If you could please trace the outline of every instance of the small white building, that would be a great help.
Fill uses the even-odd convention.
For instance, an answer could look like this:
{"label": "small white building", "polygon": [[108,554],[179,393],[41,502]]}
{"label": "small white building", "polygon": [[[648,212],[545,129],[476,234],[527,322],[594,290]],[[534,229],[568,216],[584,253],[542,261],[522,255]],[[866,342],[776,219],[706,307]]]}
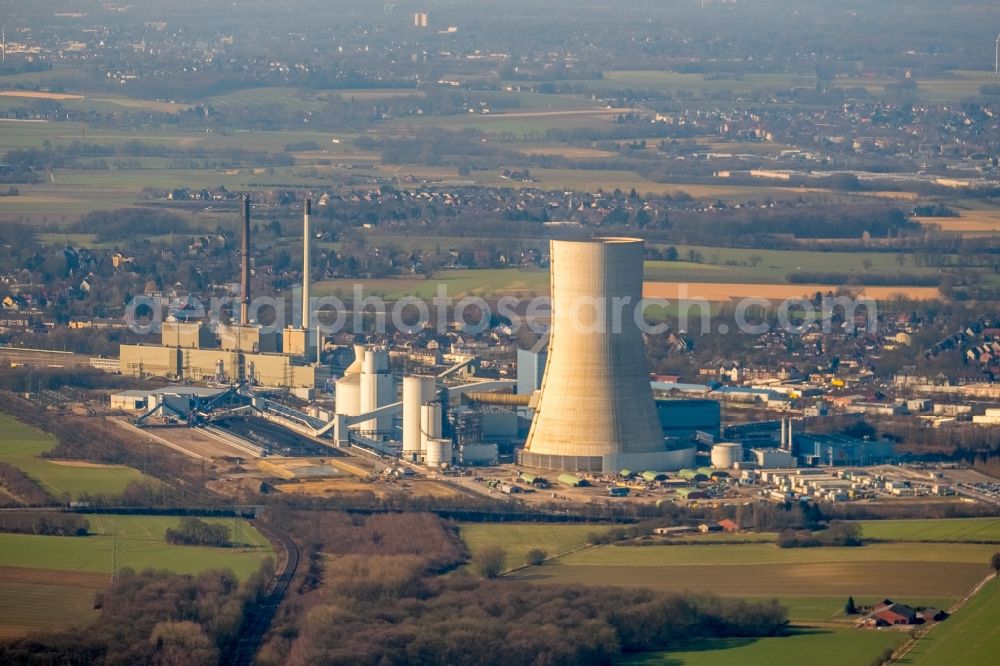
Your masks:
{"label": "small white building", "polygon": [[139,411],[146,408],[148,391],[132,390],[127,390],[111,394],[110,399],[110,406],[112,410]]}

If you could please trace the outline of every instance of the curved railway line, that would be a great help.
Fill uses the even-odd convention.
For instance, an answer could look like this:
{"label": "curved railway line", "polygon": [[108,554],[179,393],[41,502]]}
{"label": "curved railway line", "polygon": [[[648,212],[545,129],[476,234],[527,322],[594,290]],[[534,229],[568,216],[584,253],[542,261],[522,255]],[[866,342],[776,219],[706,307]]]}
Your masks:
{"label": "curved railway line", "polygon": [[235,648],[225,661],[232,666],[250,666],[253,662],[264,636],[269,628],[294,576],[300,560],[299,549],[292,539],[285,533],[269,527],[256,525],[257,529],[273,543],[279,546],[283,552],[280,557],[279,567],[262,602],[257,606],[251,618],[245,623]]}

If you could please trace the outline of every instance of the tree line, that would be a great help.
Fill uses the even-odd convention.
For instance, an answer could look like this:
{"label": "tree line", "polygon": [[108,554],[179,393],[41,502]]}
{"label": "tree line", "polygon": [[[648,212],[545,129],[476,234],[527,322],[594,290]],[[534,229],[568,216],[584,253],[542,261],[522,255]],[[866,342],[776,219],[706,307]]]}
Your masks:
{"label": "tree line", "polygon": [[81,516],[73,514],[55,513],[39,513],[5,512],[0,514],[0,532],[54,536],[86,536],[89,532],[89,522]]}
{"label": "tree line", "polygon": [[0,462],[0,507],[4,508],[13,507],[23,507],[46,506],[55,504],[56,500],[20,469],[6,462]]}
{"label": "tree line", "polygon": [[0,643],[0,663],[12,665],[27,664],[62,664],[68,666],[95,664],[142,666],[157,664],[214,665],[234,649],[242,628],[263,599],[274,570],[273,560],[267,558],[258,571],[241,583],[231,571],[207,571],[195,576],[148,570],[138,573],[128,568],[121,570],[108,589],[98,595],[95,605],[101,610],[99,618],[84,628],[44,635],[36,635]]}
{"label": "tree line", "polygon": [[223,547],[228,547],[233,544],[230,539],[231,530],[226,525],[209,523],[190,516],[181,517],[177,528],[167,528],[165,532],[165,542],[175,545]]}
{"label": "tree line", "polygon": [[787,613],[776,601],[747,602],[697,595],[656,594],[648,591],[586,586],[539,586],[495,577],[504,559],[476,557],[483,579],[459,569],[446,577],[434,575],[469,560],[456,529],[434,515],[417,513],[352,515],[329,512],[287,510],[271,513],[269,519],[284,525],[313,551],[325,553],[324,566],[310,586],[300,586],[283,610],[258,660],[263,664],[611,664],[630,652],[672,649],[693,638],[782,635],[787,627]]}

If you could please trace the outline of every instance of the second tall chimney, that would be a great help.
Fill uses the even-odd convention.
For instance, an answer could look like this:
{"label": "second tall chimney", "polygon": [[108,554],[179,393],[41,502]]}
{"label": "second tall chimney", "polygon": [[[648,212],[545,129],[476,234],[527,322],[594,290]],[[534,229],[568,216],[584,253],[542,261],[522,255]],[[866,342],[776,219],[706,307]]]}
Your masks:
{"label": "second tall chimney", "polygon": [[310,329],[310,274],[311,258],[310,254],[311,236],[310,224],[311,210],[311,199],[306,198],[305,202],[303,226],[303,273],[302,296],[302,328],[307,331]]}
{"label": "second tall chimney", "polygon": [[249,325],[250,287],[250,213],[251,201],[249,195],[244,195],[243,202],[242,240],[241,249],[241,298],[240,321],[241,325],[245,326]]}

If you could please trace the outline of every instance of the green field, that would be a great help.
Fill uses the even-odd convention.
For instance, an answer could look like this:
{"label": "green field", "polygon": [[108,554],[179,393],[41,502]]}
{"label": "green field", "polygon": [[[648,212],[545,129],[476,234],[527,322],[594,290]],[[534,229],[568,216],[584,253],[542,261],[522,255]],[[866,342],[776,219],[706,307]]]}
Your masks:
{"label": "green field", "polygon": [[[168,545],[164,540],[165,528],[178,525],[179,517],[166,517],[87,515],[93,535],[85,537],[64,537],[11,534],[0,534],[0,566],[73,572],[111,573],[113,550],[117,544],[119,567],[164,569],[183,574],[194,574],[207,569],[229,568],[242,579],[258,568],[262,560],[273,552],[265,538],[245,521],[239,521],[239,540],[245,545],[235,548],[212,548]],[[238,523],[233,519],[205,519],[209,522],[221,522],[232,528]]]}
{"label": "green field", "polygon": [[[675,94],[683,91],[702,96],[716,95],[723,92],[743,93],[796,88],[816,88],[816,77],[811,73],[783,73],[749,74],[729,79],[706,79],[700,74],[687,74],[665,71],[632,70],[628,71],[606,71],[601,81],[586,80],[577,82],[596,90],[644,89],[665,91]],[[980,87],[995,80],[989,72],[954,72],[952,78],[919,79],[915,96],[926,101],[942,102],[980,96]],[[832,83],[839,88],[864,88],[876,97],[885,93],[887,85],[899,82],[893,78],[859,78],[837,77]]]}
{"label": "green field", "polygon": [[38,584],[0,581],[0,639],[23,635],[31,632],[55,629],[64,629],[96,619],[98,612],[92,607],[96,588],[74,585]]}
{"label": "green field", "polygon": [[[701,252],[709,263],[646,261],[644,272],[645,280],[654,282],[729,283],[769,285],[787,284],[786,275],[818,265],[833,265],[841,272],[888,271],[898,272],[901,268],[889,269],[893,255],[882,254],[871,260],[866,254],[732,250],[682,246],[677,248],[682,257],[689,250]],[[511,268],[507,269],[467,269],[438,271],[430,280],[416,276],[362,280],[343,279],[322,281],[313,286],[318,295],[334,295],[342,299],[352,296],[355,283],[362,285],[363,293],[394,301],[408,295],[429,300],[437,294],[439,285],[444,285],[448,296],[458,298],[469,295],[488,297],[509,294],[524,296],[547,295],[549,288],[548,270]],[[470,245],[450,239],[431,238],[425,241],[417,241],[423,246],[447,248]],[[383,242],[409,247],[401,236],[372,237],[371,243]],[[905,273],[925,274],[928,269],[903,269]],[[863,269],[865,259],[872,261],[872,269]],[[802,285],[803,294],[814,287]],[[832,290],[840,285],[826,285]],[[751,264],[762,257],[757,266]]]}
{"label": "green field", "polygon": [[527,551],[537,548],[542,549],[551,557],[579,549],[587,544],[588,533],[604,531],[605,527],[597,525],[514,523],[467,523],[460,525],[461,537],[474,555],[487,546],[499,546],[507,551],[507,568],[513,568],[524,564]]}
{"label": "green field", "polygon": [[38,457],[55,445],[55,440],[51,435],[21,423],[6,415],[0,413],[0,462],[5,462],[19,468],[38,483],[54,497],[77,499],[83,494],[120,494],[132,482],[151,478],[130,467],[85,464],[80,466],[62,461],[52,461]]}
{"label": "green field", "polygon": [[954,664],[965,666],[991,666],[997,663],[1000,652],[1000,623],[997,618],[1000,611],[1000,580],[994,580],[989,583],[963,607],[947,620],[929,631],[898,663],[925,666],[950,666]]}
{"label": "green field", "polygon": [[894,520],[859,521],[865,538],[893,541],[918,541],[933,542],[946,541],[989,542],[1000,543],[1000,518],[965,518],[961,519]]}
{"label": "green field", "polygon": [[772,544],[721,544],[631,547],[607,546],[586,550],[560,558],[548,566],[515,573],[517,579],[570,585],[593,584],[646,588],[671,592],[693,591],[748,598],[776,597],[788,607],[794,621],[843,621],[842,609],[848,595],[862,601],[889,597],[906,603],[948,606],[971,590],[987,572],[994,545],[885,543],[856,548],[780,549]]}
{"label": "green field", "polygon": [[372,280],[329,280],[316,283],[312,290],[318,295],[334,295],[340,298],[352,297],[354,285],[362,285],[364,295],[370,295],[391,300],[397,300],[406,296],[413,296],[424,299],[431,299],[438,293],[439,285],[443,285],[447,296],[455,298],[471,295],[487,297],[502,294],[547,295],[549,290],[549,275],[547,270],[535,269],[484,269],[480,270],[453,270],[439,271],[430,281],[421,277],[391,278]]}
{"label": "green field", "polygon": [[19,636],[34,631],[64,629],[95,619],[98,613],[93,608],[94,594],[108,584],[116,549],[119,567],[166,569],[175,573],[194,574],[210,569],[229,569],[242,579],[258,569],[263,559],[273,555],[273,550],[265,538],[247,521],[230,518],[204,518],[207,522],[224,524],[231,529],[231,539],[242,545],[236,548],[213,548],[167,545],[164,540],[165,529],[178,525],[179,517],[87,514],[91,535],[84,537],[63,537],[9,534],[0,534],[0,638]]}
{"label": "green field", "polygon": [[906,634],[902,632],[884,632],[849,630],[831,631],[807,631],[780,638],[704,640],[687,646],[678,651],[634,656],[624,661],[632,666],[766,666],[792,664],[810,664],[814,666],[865,666],[888,648],[895,648],[904,641]]}
{"label": "green field", "polygon": [[995,548],[989,545],[975,544],[934,544],[918,547],[903,543],[886,543],[854,548],[780,548],[773,544],[707,545],[703,546],[677,547],[667,546],[651,547],[610,546],[579,553],[571,557],[572,565],[613,565],[618,567],[680,565],[738,565],[816,563],[915,561],[938,563],[968,563],[980,565],[985,569]]}
{"label": "green field", "polygon": [[[172,516],[142,516],[124,515],[86,514],[82,517],[88,520],[90,533],[95,536],[104,537],[115,537],[120,540],[135,541],[162,541],[167,528],[177,528],[179,518]],[[210,518],[199,518],[208,523],[226,525],[231,531],[231,540],[249,548],[270,549],[269,541],[246,520],[231,518]]]}

